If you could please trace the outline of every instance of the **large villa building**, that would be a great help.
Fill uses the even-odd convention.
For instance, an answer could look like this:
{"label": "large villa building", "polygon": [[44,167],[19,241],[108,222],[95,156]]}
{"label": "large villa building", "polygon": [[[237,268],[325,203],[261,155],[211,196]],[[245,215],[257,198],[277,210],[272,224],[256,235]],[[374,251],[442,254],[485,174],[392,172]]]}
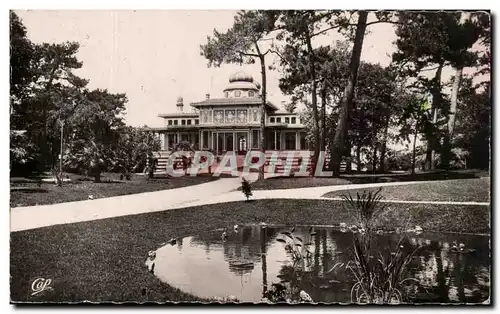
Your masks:
{"label": "large villa building", "polygon": [[[164,126],[152,130],[160,136],[163,151],[172,151],[179,142],[190,142],[195,150],[209,150],[221,154],[232,151],[243,154],[250,150],[258,150],[261,117],[260,108],[262,101],[260,91],[261,85],[254,81],[253,77],[241,71],[239,71],[230,76],[228,84],[223,91],[223,98],[211,98],[208,93],[205,100],[191,103],[192,110],[186,110],[182,96],[177,99],[177,113],[160,113],[159,117],[164,120]],[[297,114],[280,110],[272,102],[267,102],[265,116],[266,121],[265,130],[265,149],[282,151],[297,150],[308,150],[309,146],[307,142],[303,124]]]}

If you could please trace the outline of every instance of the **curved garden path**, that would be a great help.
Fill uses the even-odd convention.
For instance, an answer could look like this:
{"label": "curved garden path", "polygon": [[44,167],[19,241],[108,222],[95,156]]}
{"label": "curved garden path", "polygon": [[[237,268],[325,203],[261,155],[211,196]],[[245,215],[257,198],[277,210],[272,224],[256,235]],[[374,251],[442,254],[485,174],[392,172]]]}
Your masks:
{"label": "curved garden path", "polygon": [[[225,178],[202,184],[175,189],[137,194],[112,197],[99,199],[56,204],[24,207],[10,208],[10,231],[14,232],[61,224],[72,223],[160,211],[204,205],[245,200],[242,192],[236,190],[241,184],[241,178]],[[416,181],[412,182],[399,182],[339,185],[279,190],[261,190],[253,191],[252,199],[324,199],[337,200],[334,198],[323,198],[324,194],[334,191],[401,185],[421,184],[427,181]],[[388,202],[410,203],[478,205],[487,205],[490,203],[468,202],[444,202],[422,201],[393,201]]]}

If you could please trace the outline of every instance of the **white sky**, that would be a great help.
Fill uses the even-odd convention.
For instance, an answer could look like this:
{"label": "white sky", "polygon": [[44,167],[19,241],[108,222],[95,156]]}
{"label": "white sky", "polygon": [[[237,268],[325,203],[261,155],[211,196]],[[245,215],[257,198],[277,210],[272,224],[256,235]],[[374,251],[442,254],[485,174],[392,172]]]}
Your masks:
{"label": "white sky", "polygon": [[[163,119],[156,117],[160,113],[175,112],[175,103],[178,96],[184,97],[185,110],[190,110],[189,103],[205,99],[205,94],[210,93],[212,97],[222,97],[222,91],[228,82],[229,75],[239,69],[239,65],[224,65],[220,68],[208,68],[206,59],[200,55],[200,45],[206,43],[206,37],[213,34],[213,28],[223,31],[232,25],[235,11],[212,10],[196,11],[166,10],[137,11],[73,10],[60,11],[54,10],[31,10],[27,11],[16,11],[27,28],[29,38],[36,43],[44,42],[57,43],[68,41],[76,41],[82,44],[77,56],[83,63],[83,68],[75,73],[90,80],[89,88],[106,88],[112,92],[126,93],[129,100],[127,107],[127,122],[132,125],[163,126]],[[362,53],[362,60],[387,65],[394,48],[392,43],[396,38],[392,24],[377,24],[368,27],[369,32],[365,38]],[[278,85],[279,73],[275,71],[268,71],[268,99],[279,106],[281,101],[286,99],[280,91]],[[242,69],[260,81],[260,67],[257,63],[253,65],[243,65]],[[326,36],[322,36],[317,42],[326,45],[343,37],[334,31]],[[448,68],[444,75],[451,74]],[[271,63],[271,58],[265,62]]]}

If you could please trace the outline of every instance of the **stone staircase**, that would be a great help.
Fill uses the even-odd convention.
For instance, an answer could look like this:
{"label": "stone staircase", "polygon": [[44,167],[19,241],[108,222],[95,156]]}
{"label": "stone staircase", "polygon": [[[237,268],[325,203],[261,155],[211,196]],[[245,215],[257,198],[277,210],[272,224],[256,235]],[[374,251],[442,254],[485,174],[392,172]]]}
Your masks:
{"label": "stone staircase", "polygon": [[[289,151],[266,151],[265,158],[264,170],[267,174],[272,172],[277,175],[281,174],[297,172],[301,169],[302,162],[306,162],[306,156],[309,156],[307,163],[306,171],[310,172],[312,168],[312,156],[313,152],[309,151],[293,151],[293,157],[291,163],[287,164],[286,161],[289,155]],[[155,153],[158,159],[158,163],[156,173],[166,173],[168,160],[173,151],[160,151]],[[245,155],[237,155],[237,164],[240,169],[244,166]],[[178,168],[182,167],[182,157],[176,157],[174,161],[174,168]],[[344,160],[341,164],[341,172],[345,172],[346,168],[346,163]],[[326,155],[324,165],[328,165],[330,157]],[[218,161],[215,161],[212,167],[214,172]],[[188,152],[189,155],[194,156],[194,152]],[[257,169],[251,169],[251,172],[257,172]],[[222,155],[218,157],[222,158]],[[202,172],[208,172],[206,170]]]}
{"label": "stone staircase", "polygon": [[[155,153],[155,155],[158,159],[158,165],[157,163],[156,173],[160,173],[168,171],[167,170],[167,168],[168,160],[172,153],[172,151],[159,151]],[[182,167],[182,157],[179,156],[175,158],[174,163],[174,168],[181,167]],[[189,152],[190,155],[194,156],[194,153]]]}
{"label": "stone staircase", "polygon": [[[274,174],[280,174],[291,173],[300,171],[303,162],[305,162],[306,156],[309,156],[307,163],[306,170],[309,173],[312,169],[312,163],[313,151],[295,151],[293,156],[292,161],[287,164],[287,160],[289,152],[287,151],[266,151],[266,160],[265,167],[269,167],[264,171],[270,170],[271,165],[274,165]],[[341,161],[341,172],[345,172],[347,165],[345,161]],[[325,158],[324,165],[328,165],[330,161],[330,157],[328,154]]]}

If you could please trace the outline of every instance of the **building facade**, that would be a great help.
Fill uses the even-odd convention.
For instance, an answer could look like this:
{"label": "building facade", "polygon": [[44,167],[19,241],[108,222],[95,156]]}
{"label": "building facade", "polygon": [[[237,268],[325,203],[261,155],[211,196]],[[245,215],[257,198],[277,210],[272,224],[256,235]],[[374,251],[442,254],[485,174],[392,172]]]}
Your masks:
{"label": "building facade", "polygon": [[[211,98],[208,93],[205,100],[189,104],[193,108],[189,111],[185,110],[182,96],[177,99],[177,113],[162,113],[158,116],[164,120],[164,126],[152,129],[161,138],[162,151],[173,151],[179,142],[190,142],[194,150],[209,150],[221,154],[232,151],[243,154],[250,150],[259,150],[261,112],[260,108],[262,101],[260,90],[260,84],[254,81],[253,77],[242,71],[239,71],[230,76],[228,84],[224,90],[222,98]],[[265,149],[282,151],[299,150],[310,150],[303,124],[297,114],[283,111],[270,102],[267,102],[265,113]]]}

